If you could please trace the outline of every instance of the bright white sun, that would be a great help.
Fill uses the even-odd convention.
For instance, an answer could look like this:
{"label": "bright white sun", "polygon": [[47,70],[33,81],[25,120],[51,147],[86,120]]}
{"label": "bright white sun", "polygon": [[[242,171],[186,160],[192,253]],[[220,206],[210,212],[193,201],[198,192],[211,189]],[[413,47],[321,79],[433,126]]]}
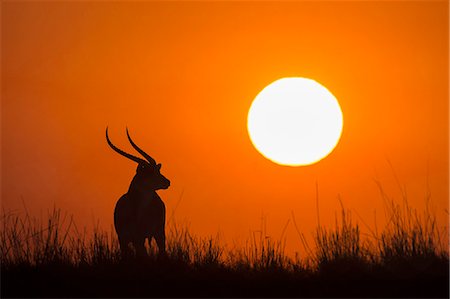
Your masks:
{"label": "bright white sun", "polygon": [[341,136],[343,125],[343,116],[337,99],[323,86],[314,80],[298,77],[278,79],[266,87],[255,97],[248,114],[248,131],[252,142],[258,151],[268,159],[278,164],[296,166],[313,164],[324,158],[333,151]]}

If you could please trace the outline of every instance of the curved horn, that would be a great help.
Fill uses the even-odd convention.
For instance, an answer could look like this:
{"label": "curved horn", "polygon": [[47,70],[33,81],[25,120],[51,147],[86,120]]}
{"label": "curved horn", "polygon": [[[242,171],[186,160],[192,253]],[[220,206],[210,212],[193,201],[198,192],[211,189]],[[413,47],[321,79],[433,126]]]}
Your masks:
{"label": "curved horn", "polygon": [[140,158],[136,157],[121,150],[112,144],[112,143],[109,138],[108,133],[108,126],[106,129],[106,138],[109,145],[112,149],[121,155],[129,159],[138,163],[147,163],[146,161]]}
{"label": "curved horn", "polygon": [[130,143],[136,151],[138,151],[141,155],[147,159],[150,164],[156,165],[156,161],[149,155],[141,149],[134,143],[129,134],[128,129],[127,127],[126,130],[126,131],[128,139]]}

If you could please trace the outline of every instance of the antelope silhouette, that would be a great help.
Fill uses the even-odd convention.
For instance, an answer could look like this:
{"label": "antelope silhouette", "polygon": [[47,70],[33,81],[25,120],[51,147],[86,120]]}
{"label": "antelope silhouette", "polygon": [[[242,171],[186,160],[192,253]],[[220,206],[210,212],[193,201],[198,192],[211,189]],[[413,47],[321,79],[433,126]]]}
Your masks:
{"label": "antelope silhouette", "polygon": [[114,226],[118,237],[121,253],[123,257],[127,256],[129,249],[128,245],[132,243],[135,249],[137,256],[146,256],[145,239],[148,238],[149,244],[154,237],[158,247],[159,254],[165,254],[165,205],[155,190],[166,189],[170,186],[170,182],[166,177],[161,174],[161,164],[157,164],[154,159],[135,144],[131,138],[127,128],[126,131],[128,139],[133,148],[143,156],[146,160],[132,155],[123,151],[111,143],[108,134],[108,126],[106,129],[106,139],[108,144],[114,151],[138,164],[135,175],[132,180],[129,187],[128,192],[121,196],[115,205],[114,216]]}

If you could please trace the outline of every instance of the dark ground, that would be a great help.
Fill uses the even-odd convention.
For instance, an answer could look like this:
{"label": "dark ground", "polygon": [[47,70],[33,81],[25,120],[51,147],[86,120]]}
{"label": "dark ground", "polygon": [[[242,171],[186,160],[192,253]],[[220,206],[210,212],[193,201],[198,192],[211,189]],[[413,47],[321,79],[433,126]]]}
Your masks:
{"label": "dark ground", "polygon": [[430,275],[430,271],[412,275],[395,273],[384,268],[369,272],[340,273],[331,271],[318,273],[301,271],[291,272],[272,270],[257,271],[219,267],[186,267],[162,265],[140,263],[131,265],[127,264],[103,265],[78,267],[61,265],[35,267],[25,266],[16,266],[12,269],[1,271],[1,297],[150,297],[346,297],[371,298],[375,297],[420,298],[449,298],[449,280],[448,269],[442,268]]}

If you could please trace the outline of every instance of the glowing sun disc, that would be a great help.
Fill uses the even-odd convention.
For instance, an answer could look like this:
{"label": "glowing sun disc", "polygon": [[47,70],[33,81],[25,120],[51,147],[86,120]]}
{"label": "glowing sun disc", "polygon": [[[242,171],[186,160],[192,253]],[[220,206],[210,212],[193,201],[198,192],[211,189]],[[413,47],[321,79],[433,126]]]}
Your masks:
{"label": "glowing sun disc", "polygon": [[321,160],[331,153],[339,141],[343,126],[343,117],[341,109],[337,100],[330,91],[314,80],[298,77],[279,79],[265,87],[255,98],[249,110],[247,126],[250,139],[257,150],[266,158],[278,164],[283,165],[297,166],[313,164]]}

